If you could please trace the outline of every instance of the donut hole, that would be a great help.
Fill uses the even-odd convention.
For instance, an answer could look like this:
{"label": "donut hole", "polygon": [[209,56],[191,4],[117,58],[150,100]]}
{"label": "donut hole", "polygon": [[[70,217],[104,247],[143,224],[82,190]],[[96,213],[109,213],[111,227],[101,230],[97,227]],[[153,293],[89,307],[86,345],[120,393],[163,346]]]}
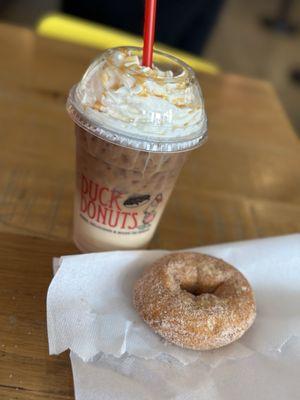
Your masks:
{"label": "donut hole", "polygon": [[200,287],[196,284],[184,283],[180,285],[180,289],[185,291],[195,296],[198,296],[204,293],[200,290]]}
{"label": "donut hole", "polygon": [[184,291],[196,297],[207,294],[218,296],[220,287],[230,278],[230,274],[223,270],[220,270],[216,264],[206,262],[202,264],[194,261],[186,264],[178,263],[169,265],[169,268],[172,268],[172,273],[168,277],[169,286],[171,290],[179,290]]}
{"label": "donut hole", "polygon": [[180,289],[185,291],[195,296],[199,296],[205,294],[214,294],[217,289],[219,288],[222,283],[218,283],[217,285],[209,286],[204,286],[199,283],[182,282],[180,285]]}

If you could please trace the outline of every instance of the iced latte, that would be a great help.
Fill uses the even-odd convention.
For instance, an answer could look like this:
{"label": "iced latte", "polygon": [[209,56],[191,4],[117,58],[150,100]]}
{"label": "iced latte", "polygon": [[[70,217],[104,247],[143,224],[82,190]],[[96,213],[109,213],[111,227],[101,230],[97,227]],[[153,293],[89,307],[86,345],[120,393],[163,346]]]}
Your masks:
{"label": "iced latte", "polygon": [[145,247],[151,239],[188,153],[188,151],[200,145],[206,137],[206,119],[201,92],[197,80],[189,67],[172,57],[155,52],[153,69],[141,66],[141,51],[135,48],[118,48],[108,50],[90,66],[80,83],[71,90],[68,102],[68,110],[75,123],[76,145],[76,186],[74,216],[74,240],[78,247],[85,252],[118,249],[129,249]]}

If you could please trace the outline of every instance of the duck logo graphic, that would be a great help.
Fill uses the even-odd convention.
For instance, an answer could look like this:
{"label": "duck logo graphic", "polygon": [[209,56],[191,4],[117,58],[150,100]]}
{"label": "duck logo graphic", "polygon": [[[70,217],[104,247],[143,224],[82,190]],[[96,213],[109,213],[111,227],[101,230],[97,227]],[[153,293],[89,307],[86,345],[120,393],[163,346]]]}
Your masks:
{"label": "duck logo graphic", "polygon": [[151,202],[147,208],[145,209],[144,214],[143,221],[143,225],[142,225],[137,228],[141,229],[144,229],[150,225],[154,219],[157,213],[157,208],[162,201],[163,200],[163,196],[162,193],[159,193]]}

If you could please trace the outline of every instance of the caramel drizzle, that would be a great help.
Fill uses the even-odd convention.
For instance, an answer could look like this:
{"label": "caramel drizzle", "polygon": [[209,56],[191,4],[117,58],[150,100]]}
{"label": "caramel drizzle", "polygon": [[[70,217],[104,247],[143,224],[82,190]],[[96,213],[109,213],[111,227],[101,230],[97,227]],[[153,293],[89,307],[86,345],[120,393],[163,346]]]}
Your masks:
{"label": "caramel drizzle", "polygon": [[[143,89],[135,95],[141,97],[147,97],[151,95],[165,100],[169,99],[167,95],[155,92],[150,90],[145,87],[146,80],[150,78],[158,85],[162,88],[165,83],[166,76],[159,76],[155,69],[146,69],[135,63],[131,65],[129,61],[136,61],[136,57],[124,50],[122,53],[125,58],[122,64],[116,67],[113,61],[113,57],[109,57],[107,60],[107,68],[117,69],[120,74],[127,75],[134,78],[135,80],[132,87],[133,90],[139,86]],[[192,103],[185,104],[183,99],[177,99],[171,103],[181,109],[187,108],[189,113],[199,108]],[[176,89],[183,90],[187,87],[187,81],[186,76],[184,73],[175,84]],[[98,111],[103,110],[103,104],[100,100],[96,100],[92,107],[94,109]],[[115,82],[110,87],[111,90],[116,91],[122,87],[121,82]],[[103,80],[107,82],[108,78],[104,69],[103,75],[106,76]],[[130,64],[126,66],[125,64]]]}

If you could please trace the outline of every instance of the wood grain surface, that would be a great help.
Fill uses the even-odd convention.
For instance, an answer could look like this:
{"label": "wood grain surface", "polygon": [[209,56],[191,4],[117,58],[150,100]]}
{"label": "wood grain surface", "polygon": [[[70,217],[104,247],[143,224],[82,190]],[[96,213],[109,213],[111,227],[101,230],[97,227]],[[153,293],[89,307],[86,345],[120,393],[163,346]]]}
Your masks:
{"label": "wood grain surface", "polygon": [[[273,89],[268,83],[232,75],[220,75],[216,76],[200,75],[199,79],[205,96],[209,121],[209,139],[207,144],[193,152],[179,179],[178,183],[151,246],[175,248],[283,234],[300,231],[300,174],[299,141],[292,129]],[[89,63],[97,54],[95,50],[37,37],[29,30],[1,24],[0,31],[0,44],[2,51],[0,66],[0,97],[1,145],[0,169],[0,231],[34,234],[41,237],[70,239],[72,230],[72,214],[74,167],[74,141],[72,124],[65,110],[65,100],[69,89],[79,79]]]}
{"label": "wood grain surface", "polygon": [[[73,398],[72,383],[67,356],[49,358],[45,329],[45,300],[46,290],[51,278],[51,257],[77,252],[71,243],[74,169],[74,140],[71,122],[65,111],[65,100],[71,86],[76,83],[97,52],[91,49],[37,37],[30,30],[0,24],[0,234],[0,399],[13,399],[32,400]],[[228,74],[214,76],[199,75],[199,79],[205,96],[209,121],[209,140],[203,147],[193,152],[180,177],[153,241],[151,247],[172,249],[291,233],[300,231],[300,146],[273,89],[268,83]]]}
{"label": "wood grain surface", "polygon": [[78,252],[73,244],[69,243],[15,234],[0,233],[0,332],[0,400],[7,400],[24,399],[31,400],[51,399],[55,400],[64,399],[73,399],[73,388],[71,372],[69,365],[69,359],[67,354],[57,357],[49,357],[48,352],[48,347],[46,331],[46,292],[52,276],[52,258],[64,254],[74,254]]}

